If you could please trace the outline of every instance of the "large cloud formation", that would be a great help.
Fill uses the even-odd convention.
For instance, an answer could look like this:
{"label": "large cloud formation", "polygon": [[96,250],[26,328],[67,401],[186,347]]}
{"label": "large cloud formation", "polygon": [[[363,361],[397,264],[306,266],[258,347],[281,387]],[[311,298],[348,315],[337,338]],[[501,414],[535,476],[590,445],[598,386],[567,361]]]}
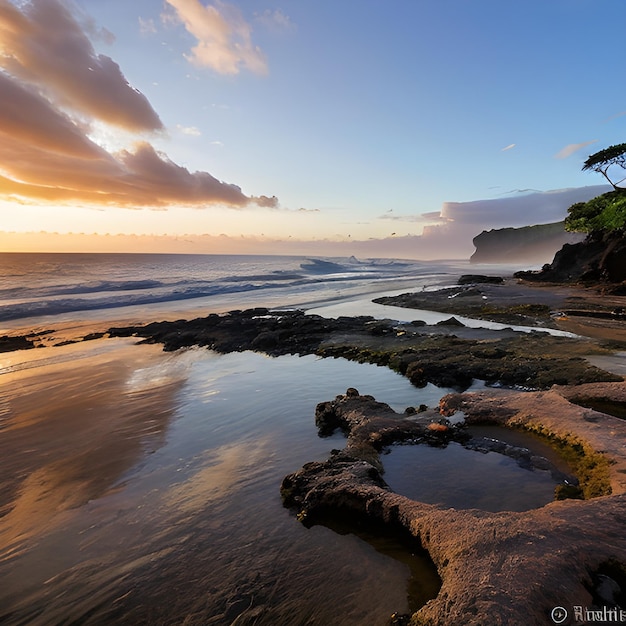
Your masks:
{"label": "large cloud formation", "polygon": [[568,207],[577,202],[586,201],[606,191],[607,185],[585,187],[556,190],[541,192],[522,193],[505,197],[483,200],[464,202],[445,202],[442,207],[440,216],[443,221],[483,228],[494,228],[513,227],[554,222],[562,220],[566,217]]}
{"label": "large cloud formation", "polygon": [[112,154],[89,138],[92,123],[100,122],[133,132],[155,132],[163,129],[163,124],[145,96],[129,85],[118,65],[110,58],[96,52],[87,34],[64,0],[37,0],[16,5],[8,0],[0,0],[0,161],[0,197],[24,201],[70,202],[135,207],[162,207],[179,204],[199,206],[217,204],[240,207],[253,203],[263,206],[276,206],[276,198],[246,196],[238,186],[221,182],[206,172],[192,172],[174,163],[145,140],[137,142],[133,149]]}

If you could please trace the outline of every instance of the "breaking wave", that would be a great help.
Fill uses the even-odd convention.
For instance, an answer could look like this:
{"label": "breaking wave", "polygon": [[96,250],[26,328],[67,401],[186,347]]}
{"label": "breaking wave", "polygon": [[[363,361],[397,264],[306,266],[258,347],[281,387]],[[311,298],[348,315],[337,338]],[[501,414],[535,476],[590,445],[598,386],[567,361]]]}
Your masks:
{"label": "breaking wave", "polygon": [[348,285],[363,281],[382,281],[422,274],[433,266],[417,262],[373,259],[362,261],[355,258],[331,259],[292,257],[259,257],[195,255],[56,255],[15,254],[2,256],[4,272],[0,273],[0,322],[39,316],[189,300],[229,294],[255,292],[280,288],[302,292],[319,290],[325,285]]}

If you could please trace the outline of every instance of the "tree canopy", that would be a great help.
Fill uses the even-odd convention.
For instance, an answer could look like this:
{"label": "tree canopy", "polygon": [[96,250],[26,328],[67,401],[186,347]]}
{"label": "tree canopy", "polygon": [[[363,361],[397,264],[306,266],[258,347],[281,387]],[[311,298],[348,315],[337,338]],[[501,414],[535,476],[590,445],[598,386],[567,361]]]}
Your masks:
{"label": "tree canopy", "polygon": [[626,180],[626,176],[617,182],[613,182],[607,173],[610,167],[617,166],[626,172],[626,143],[621,143],[604,149],[589,156],[584,163],[582,171],[591,170],[602,174],[613,187],[613,191],[600,195],[586,202],[580,202],[573,205],[568,209],[568,215],[565,220],[565,230],[578,232],[609,231],[626,231],[626,188],[617,186]]}
{"label": "tree canopy", "polygon": [[613,187],[615,190],[619,189],[618,185],[626,179],[625,177],[615,183],[609,178],[608,171],[611,166],[618,166],[626,171],[626,143],[611,146],[589,156],[585,162],[582,169],[583,171],[592,170],[602,174]]}

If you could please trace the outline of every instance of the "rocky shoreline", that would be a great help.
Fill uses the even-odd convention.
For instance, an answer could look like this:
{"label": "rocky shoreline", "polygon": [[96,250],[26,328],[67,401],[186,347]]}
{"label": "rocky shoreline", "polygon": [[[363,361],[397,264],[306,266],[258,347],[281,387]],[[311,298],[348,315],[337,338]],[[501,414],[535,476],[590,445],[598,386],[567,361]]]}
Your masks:
{"label": "rocky shoreline", "polygon": [[[321,434],[339,428],[347,434],[346,446],[323,462],[309,463],[285,478],[281,490],[284,502],[307,525],[330,514],[357,514],[408,534],[429,552],[443,582],[439,594],[411,616],[393,616],[394,623],[429,624],[548,624],[553,607],[618,605],[626,595],[626,421],[591,406],[626,406],[626,384],[622,377],[592,366],[585,357],[610,355],[626,346],[623,318],[612,313],[621,302],[572,286],[527,286],[517,280],[490,280],[474,275],[452,289],[408,294],[378,301],[403,307],[443,311],[452,317],[431,327],[418,319],[406,324],[364,316],[330,319],[300,311],[257,308],[201,318],[116,327],[71,338],[70,342],[109,337],[135,337],[141,342],[162,344],[167,352],[198,345],[220,352],[252,350],[275,356],[283,354],[314,354],[385,365],[407,376],[417,387],[431,383],[457,391],[442,398],[438,408],[411,407],[402,415],[351,388],[345,395],[319,404],[315,418]],[[385,483],[381,451],[393,442],[443,446],[453,440],[469,446],[493,445],[469,441],[465,429],[449,419],[461,413],[465,424],[489,422],[538,433],[567,456],[575,477],[562,477],[561,500],[524,513],[445,509],[411,500],[390,490]],[[48,330],[0,339],[0,350],[64,344],[69,340],[54,343],[55,332]],[[455,316],[462,315],[535,328],[531,333],[465,327]],[[507,452],[531,464],[545,462],[510,448]],[[552,336],[546,329],[578,331],[579,337]],[[489,386],[478,392],[464,393],[477,378]],[[605,582],[613,592],[601,591]]]}
{"label": "rocky shoreline", "polygon": [[[285,504],[295,510],[303,523],[311,524],[330,515],[359,515],[408,533],[428,551],[436,566],[442,582],[439,594],[411,616],[394,616],[393,622],[420,625],[469,624],[473,625],[548,624],[554,607],[609,606],[620,601],[625,581],[626,540],[623,529],[626,506],[626,461],[623,451],[626,423],[572,405],[557,391],[512,394],[497,392],[443,397],[439,411],[427,411],[417,416],[395,414],[389,407],[351,389],[344,395],[319,405],[315,417],[321,429],[330,423],[345,430],[348,439],[344,449],[335,451],[327,461],[307,464],[284,479],[281,490]],[[538,428],[566,439],[576,432],[574,445],[589,446],[582,458],[596,454],[607,461],[606,475],[593,477],[591,487],[601,492],[584,500],[556,501],[538,509],[521,513],[450,509],[417,502],[391,491],[384,482],[380,452],[386,445],[411,438],[415,445],[445,445],[450,441],[464,441],[463,429],[444,418],[462,407],[466,423],[497,423],[511,427]],[[613,596],[602,590],[601,583],[610,584]]]}
{"label": "rocky shoreline", "polygon": [[329,319],[299,311],[271,311],[267,309],[249,309],[187,321],[159,322],[146,325],[111,328],[108,332],[109,337],[140,337],[144,343],[162,343],[166,352],[192,346],[201,346],[223,353],[247,350],[263,352],[271,356],[286,354],[314,354],[324,357],[336,357],[388,366],[406,376],[418,387],[431,383],[465,391],[476,378],[500,386],[544,389],[554,384],[574,384],[621,380],[621,378],[590,365],[583,357],[588,354],[610,354],[609,350],[590,342],[542,333],[516,333],[505,331],[486,340],[484,330],[467,328],[452,319],[434,326],[427,326],[419,322],[401,323],[364,316]]}

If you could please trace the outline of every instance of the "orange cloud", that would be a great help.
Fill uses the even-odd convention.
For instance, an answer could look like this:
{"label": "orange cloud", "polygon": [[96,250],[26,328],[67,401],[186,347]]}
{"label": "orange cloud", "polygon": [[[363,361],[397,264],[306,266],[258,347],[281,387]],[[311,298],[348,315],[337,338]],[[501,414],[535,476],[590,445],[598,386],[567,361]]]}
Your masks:
{"label": "orange cloud", "polygon": [[[29,145],[40,151],[70,158],[82,158],[89,159],[102,157],[106,152],[90,140],[85,133],[68,115],[53,107],[50,102],[33,88],[25,85],[0,72],[0,133],[4,136],[0,150],[12,150],[27,151]],[[10,165],[11,161],[3,158],[2,163]]]}
{"label": "orange cloud", "polygon": [[[25,4],[22,12],[6,0],[0,0],[0,66],[16,78],[37,84],[42,91],[59,103],[89,116],[133,131],[162,129],[163,124],[145,96],[130,86],[116,63],[110,58],[96,53],[89,39],[63,3],[58,0],[40,0],[36,2]],[[45,76],[45,84],[40,80]]]}
{"label": "orange cloud", "polygon": [[238,186],[219,181],[207,172],[192,172],[175,163],[144,140],[137,141],[133,148],[114,153],[109,152],[89,138],[90,123],[98,121],[137,131],[154,131],[162,129],[162,123],[146,98],[127,83],[118,65],[108,57],[96,54],[87,36],[62,0],[43,0],[20,4],[21,10],[6,0],[0,0],[0,170],[0,197],[23,201],[67,202],[132,207],[162,207],[183,204],[201,207],[212,204],[242,207],[253,203],[263,207],[277,206],[276,197],[246,196]]}
{"label": "orange cloud", "polygon": [[209,67],[221,74],[238,74],[241,66],[257,74],[267,74],[267,63],[261,50],[252,44],[251,35],[252,30],[236,7],[220,1],[215,2],[215,6],[211,5],[205,6],[197,0],[165,0],[175,9],[177,18],[182,22],[189,33],[195,37],[198,43],[185,58],[197,65]]}

